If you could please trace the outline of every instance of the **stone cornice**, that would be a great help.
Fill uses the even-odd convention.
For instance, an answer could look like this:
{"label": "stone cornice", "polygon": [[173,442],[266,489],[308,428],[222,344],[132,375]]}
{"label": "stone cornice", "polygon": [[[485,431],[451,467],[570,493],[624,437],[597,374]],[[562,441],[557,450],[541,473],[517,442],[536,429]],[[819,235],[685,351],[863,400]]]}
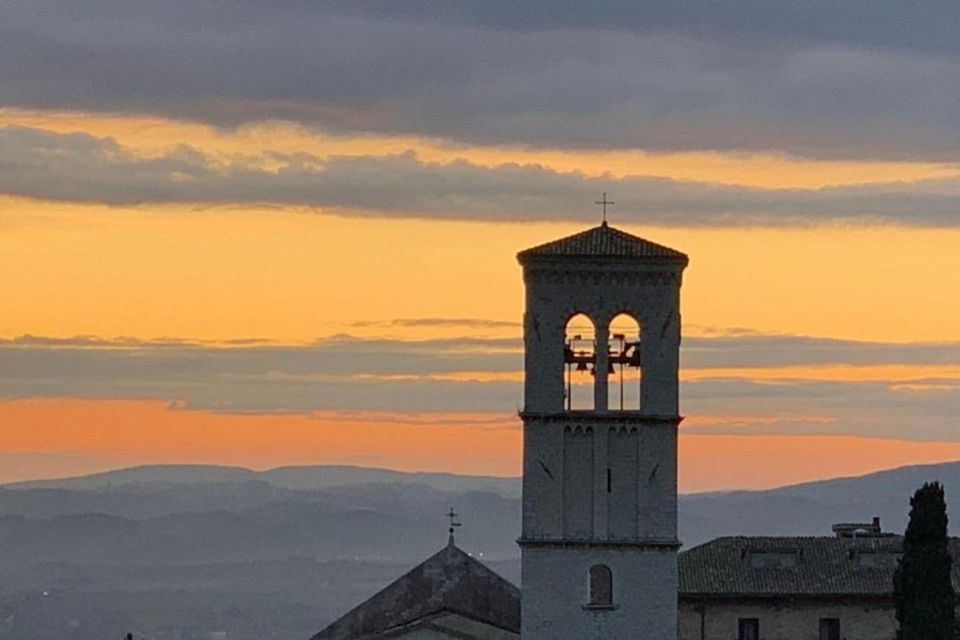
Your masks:
{"label": "stone cornice", "polygon": [[526,284],[534,282],[547,282],[575,284],[580,283],[601,283],[614,284],[631,283],[647,285],[671,285],[680,286],[682,282],[682,267],[666,268],[662,265],[650,266],[640,265],[632,268],[628,265],[612,263],[591,263],[574,265],[566,264],[541,264],[525,266],[523,273]]}
{"label": "stone cornice", "polygon": [[539,422],[573,424],[603,424],[654,425],[677,426],[683,420],[683,416],[677,415],[653,415],[630,411],[571,411],[546,413],[521,411],[518,416],[525,422]]}
{"label": "stone cornice", "polygon": [[522,537],[517,540],[518,545],[525,548],[574,549],[588,549],[637,550],[655,550],[674,551],[683,545],[678,539],[663,539],[655,538],[636,540],[617,540],[532,538]]}

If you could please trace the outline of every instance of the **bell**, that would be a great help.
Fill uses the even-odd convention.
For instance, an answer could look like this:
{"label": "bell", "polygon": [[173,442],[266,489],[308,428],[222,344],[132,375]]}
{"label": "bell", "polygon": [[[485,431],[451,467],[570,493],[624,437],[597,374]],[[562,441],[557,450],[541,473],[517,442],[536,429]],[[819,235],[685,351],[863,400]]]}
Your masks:
{"label": "bell", "polygon": [[588,370],[588,366],[586,362],[581,360],[577,364],[576,371],[580,372]]}
{"label": "bell", "polygon": [[607,373],[610,374],[614,374],[615,372],[615,368],[612,362],[611,362],[609,363],[608,364],[608,368]]}

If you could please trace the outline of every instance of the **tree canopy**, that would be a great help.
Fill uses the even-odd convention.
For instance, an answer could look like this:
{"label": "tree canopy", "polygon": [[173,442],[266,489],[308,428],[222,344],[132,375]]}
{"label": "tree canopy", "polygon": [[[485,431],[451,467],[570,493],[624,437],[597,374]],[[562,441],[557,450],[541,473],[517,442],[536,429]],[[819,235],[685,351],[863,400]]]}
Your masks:
{"label": "tree canopy", "polygon": [[943,486],[938,482],[929,482],[916,491],[910,502],[911,507],[910,518],[904,537],[903,556],[894,575],[894,588],[898,629],[898,640],[955,640],[955,595],[951,580],[951,557],[949,553],[947,531],[948,520]]}

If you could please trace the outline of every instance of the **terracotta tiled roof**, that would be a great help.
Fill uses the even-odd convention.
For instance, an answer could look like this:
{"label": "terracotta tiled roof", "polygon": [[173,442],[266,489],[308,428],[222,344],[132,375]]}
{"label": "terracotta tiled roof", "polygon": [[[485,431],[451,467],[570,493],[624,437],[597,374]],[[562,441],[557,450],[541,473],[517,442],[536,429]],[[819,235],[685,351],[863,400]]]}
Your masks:
{"label": "terracotta tiled roof", "polygon": [[614,228],[605,223],[598,226],[576,234],[522,251],[517,255],[521,262],[528,258],[543,257],[620,257],[657,258],[686,261],[688,256],[678,251],[655,243]]}
{"label": "terracotta tiled roof", "polygon": [[362,640],[368,638],[378,638],[387,630],[413,623],[422,618],[442,612],[453,612],[519,634],[520,622],[520,592],[515,586],[451,543],[446,547],[343,616],[314,636],[312,640]]}
{"label": "terracotta tiled roof", "polygon": [[[757,596],[762,597],[785,596],[893,596],[893,576],[902,547],[902,536],[886,536],[872,538],[806,537],[723,537],[679,553],[679,589],[681,600],[686,596]],[[950,539],[950,550],[953,557],[953,584],[960,594],[960,540]],[[868,561],[861,561],[861,554],[874,554]]]}

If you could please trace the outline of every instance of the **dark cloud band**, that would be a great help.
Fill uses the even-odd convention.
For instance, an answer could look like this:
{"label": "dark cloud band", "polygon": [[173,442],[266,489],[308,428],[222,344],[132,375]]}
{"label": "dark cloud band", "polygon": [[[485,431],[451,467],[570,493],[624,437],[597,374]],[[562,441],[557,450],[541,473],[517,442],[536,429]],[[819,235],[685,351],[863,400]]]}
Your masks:
{"label": "dark cloud band", "polygon": [[575,172],[558,172],[539,165],[506,164],[490,168],[463,161],[440,163],[422,161],[414,154],[315,157],[307,154],[269,154],[269,168],[247,156],[227,159],[211,157],[184,145],[160,156],[142,157],[111,140],[83,134],[59,134],[31,128],[7,127],[0,130],[0,193],[39,199],[124,205],[181,203],[224,204],[261,204],[316,207],[328,212],[355,215],[513,221],[536,220],[581,220],[588,214],[582,206],[604,191],[616,193],[620,220],[671,225],[791,225],[840,220],[856,220],[945,227],[960,225],[960,177],[907,183],[881,183],[814,189],[763,189],[643,176],[591,177]]}
{"label": "dark cloud band", "polygon": [[285,118],[339,132],[422,135],[473,143],[518,144],[554,147],[785,152],[815,157],[955,160],[960,144],[956,116],[960,95],[960,49],[954,28],[960,18],[956,3],[939,1],[766,2],[762,0],[675,2],[664,0],[587,2],[288,2],[169,0],[161,5],[147,0],[72,2],[68,0],[12,0],[0,8],[0,105],[162,115],[224,125]]}
{"label": "dark cloud band", "polygon": [[[472,411],[511,412],[519,407],[522,386],[516,374],[521,365],[521,344],[517,338],[455,338],[412,341],[336,336],[305,345],[254,344],[240,347],[172,339],[150,341],[27,337],[0,341],[0,398],[46,397],[163,399],[179,410],[200,409],[224,412],[310,412],[320,410],[395,411]],[[960,366],[960,343],[872,343],[797,336],[736,335],[686,338],[682,353],[684,370],[701,370],[697,379],[683,383],[684,412],[696,418],[689,429],[725,433],[834,433],[935,440],[958,440],[955,417],[960,411],[960,377],[943,373],[943,367]],[[879,365],[892,364],[933,365],[932,373],[905,380],[824,380],[778,377],[778,367],[833,364]],[[755,379],[752,369],[766,369],[765,375]],[[704,370],[727,369],[721,377]],[[737,376],[736,368],[750,368]]]}

